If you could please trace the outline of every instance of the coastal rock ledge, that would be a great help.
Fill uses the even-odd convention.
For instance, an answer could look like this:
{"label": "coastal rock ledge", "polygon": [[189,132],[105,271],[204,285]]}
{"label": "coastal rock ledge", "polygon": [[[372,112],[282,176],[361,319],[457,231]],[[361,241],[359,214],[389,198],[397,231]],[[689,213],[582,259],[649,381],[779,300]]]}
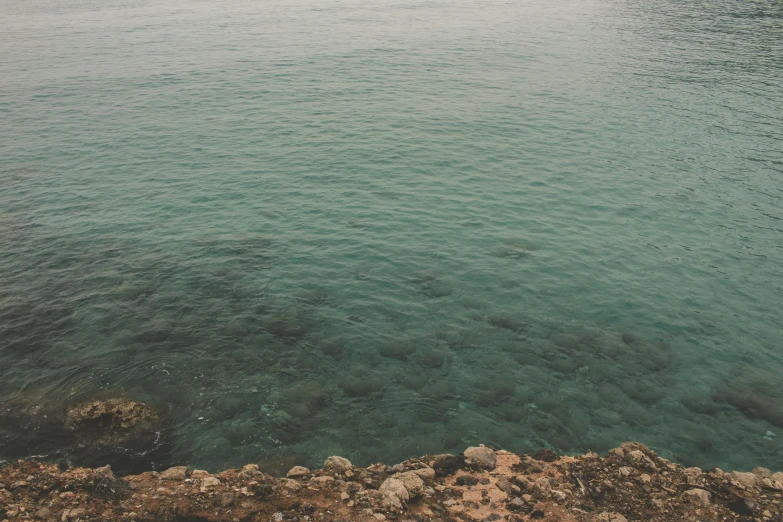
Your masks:
{"label": "coastal rock ledge", "polygon": [[264,474],[253,464],[215,474],[180,466],[166,471],[117,478],[109,467],[64,469],[52,464],[22,460],[0,468],[0,522],[23,520],[64,521],[264,522],[349,521],[530,521],[589,522],[678,521],[783,521],[783,475],[760,467],[748,473],[685,468],[660,457],[641,443],[625,443],[604,458],[591,452],[577,457],[559,456],[546,449],[528,456],[482,447],[469,449],[465,455],[434,455],[415,458],[393,466],[377,464],[364,468],[353,467],[346,459],[330,457],[323,469],[294,468],[285,479]]}

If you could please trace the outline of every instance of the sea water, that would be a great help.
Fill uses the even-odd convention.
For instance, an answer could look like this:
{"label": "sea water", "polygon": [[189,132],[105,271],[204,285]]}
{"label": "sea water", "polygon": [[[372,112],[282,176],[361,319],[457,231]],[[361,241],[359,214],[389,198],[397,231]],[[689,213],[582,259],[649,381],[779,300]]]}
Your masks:
{"label": "sea water", "polygon": [[[515,451],[602,452],[628,439],[642,442],[686,465],[783,468],[783,5],[769,1],[589,0],[225,0],[4,0],[0,5],[0,407],[36,413],[101,393],[120,393],[170,411],[174,463],[214,469],[254,462],[319,464],[326,455],[341,454],[360,464],[461,449],[480,442]],[[40,454],[22,427],[5,423],[0,433],[5,459]]]}

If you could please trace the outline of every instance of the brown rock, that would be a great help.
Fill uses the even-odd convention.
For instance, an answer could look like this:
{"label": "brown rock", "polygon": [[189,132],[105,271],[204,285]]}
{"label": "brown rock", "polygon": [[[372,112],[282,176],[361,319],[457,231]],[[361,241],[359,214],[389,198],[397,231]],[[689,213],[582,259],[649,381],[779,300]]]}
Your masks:
{"label": "brown rock", "polygon": [[172,467],[162,472],[157,476],[162,480],[175,480],[180,481],[184,480],[189,477],[190,471],[187,466],[178,466],[176,467]]}
{"label": "brown rock", "polygon": [[464,457],[471,463],[481,468],[489,470],[493,470],[496,466],[497,459],[494,451],[489,448],[482,446],[477,447],[469,447],[464,452]]}
{"label": "brown rock", "polygon": [[693,488],[695,489],[688,490],[683,493],[683,495],[691,498],[695,501],[705,506],[711,504],[711,495],[708,491],[698,488]]}

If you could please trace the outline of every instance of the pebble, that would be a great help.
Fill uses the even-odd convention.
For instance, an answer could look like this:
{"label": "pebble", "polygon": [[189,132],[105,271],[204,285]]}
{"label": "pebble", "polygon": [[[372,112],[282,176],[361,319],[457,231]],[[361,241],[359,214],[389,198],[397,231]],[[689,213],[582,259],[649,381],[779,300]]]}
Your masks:
{"label": "pebble", "polygon": [[353,467],[352,463],[347,459],[343,457],[337,456],[331,456],[326,459],[324,463],[323,468],[327,470],[339,473],[343,473]]}
{"label": "pebble", "polygon": [[493,470],[496,466],[496,456],[494,451],[484,446],[477,447],[469,447],[464,452],[464,457],[474,464],[484,469]]}
{"label": "pebble", "polygon": [[603,512],[598,515],[598,521],[603,522],[628,522],[626,518],[622,515],[618,513],[612,512]]}
{"label": "pebble", "polygon": [[281,512],[277,512],[273,514],[272,519],[275,522],[281,522],[284,520],[284,516],[283,515]]}

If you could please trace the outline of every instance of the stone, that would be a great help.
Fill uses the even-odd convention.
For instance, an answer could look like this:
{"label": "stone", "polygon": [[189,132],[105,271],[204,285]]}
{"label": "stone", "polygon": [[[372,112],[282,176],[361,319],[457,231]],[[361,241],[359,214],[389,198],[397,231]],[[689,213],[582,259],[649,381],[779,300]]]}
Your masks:
{"label": "stone", "polygon": [[296,480],[290,479],[282,479],[280,482],[281,486],[287,490],[292,491],[290,492],[295,492],[300,490],[302,486]]}
{"label": "stone", "polygon": [[650,475],[645,473],[640,476],[639,479],[643,484],[649,484],[651,481],[651,477]]}
{"label": "stone", "polygon": [[167,469],[157,476],[162,480],[176,480],[181,481],[187,479],[190,471],[188,467],[184,466],[178,466]]}
{"label": "stone", "polygon": [[419,476],[424,480],[433,480],[437,474],[433,468],[428,467],[414,470],[412,472]]}
{"label": "stone", "polygon": [[421,477],[411,471],[409,472],[402,473],[392,476],[402,482],[409,495],[409,498],[414,498],[420,495],[424,489],[424,483]]}
{"label": "stone", "polygon": [[221,483],[219,479],[215,477],[209,476],[201,480],[201,484],[203,488],[207,488],[217,486]]}
{"label": "stone", "polygon": [[493,470],[496,466],[496,456],[494,451],[489,448],[482,446],[477,447],[470,447],[465,450],[463,454],[467,460],[481,468],[489,470]]}
{"label": "stone", "polygon": [[511,484],[511,482],[506,479],[500,478],[496,483],[496,487],[507,494],[510,495],[515,492],[515,487],[518,492],[520,488]]}
{"label": "stone", "polygon": [[107,466],[100,467],[93,470],[93,476],[99,479],[111,481],[115,479],[115,477],[111,468],[110,465],[105,465]]}
{"label": "stone", "polygon": [[39,509],[36,514],[36,518],[43,520],[49,520],[52,514],[50,509],[44,507],[40,509]]}
{"label": "stone", "polygon": [[283,513],[279,512],[277,512],[273,514],[272,519],[275,522],[282,522],[284,519]]}
{"label": "stone", "polygon": [[478,479],[470,475],[461,475],[456,478],[456,484],[460,486],[474,486],[478,483]]}
{"label": "stone", "polygon": [[550,482],[548,478],[544,477],[540,477],[535,481],[534,486],[535,490],[542,495],[546,495],[551,491],[552,487]]}
{"label": "stone", "polygon": [[625,458],[631,465],[637,468],[644,469],[655,469],[655,466],[652,460],[640,450],[634,450],[626,453]]}
{"label": "stone", "polygon": [[353,467],[352,463],[347,459],[343,457],[337,456],[330,456],[325,460],[323,468],[327,470],[338,473],[343,473]]}
{"label": "stone", "polygon": [[758,486],[759,482],[759,477],[753,473],[732,471],[729,475],[730,475],[730,479],[733,484],[747,488],[753,488]]}
{"label": "stone", "polygon": [[628,477],[633,472],[633,468],[626,466],[624,466],[619,468],[619,470],[620,474],[624,477]]}
{"label": "stone", "polygon": [[601,522],[628,522],[626,518],[622,515],[618,513],[614,512],[603,512],[598,515],[597,520]]}
{"label": "stone", "polygon": [[299,477],[304,476],[310,473],[309,469],[305,467],[301,466],[295,466],[290,469],[286,475],[286,477],[291,478]]}
{"label": "stone", "polygon": [[399,509],[402,509],[402,502],[409,500],[409,494],[404,484],[401,480],[394,478],[389,478],[382,483],[378,491],[381,493],[385,505]]}
{"label": "stone", "polygon": [[220,497],[220,505],[223,509],[231,506],[235,504],[236,500],[236,494],[232,492],[225,492]]}
{"label": "stone", "polygon": [[761,479],[767,478],[771,478],[772,477],[772,473],[769,469],[761,467],[757,467],[752,470],[752,473]]}
{"label": "stone", "polygon": [[695,501],[705,506],[709,505],[711,502],[711,495],[708,491],[698,488],[694,488],[684,492],[683,495],[691,498]]}
{"label": "stone", "polygon": [[516,497],[507,502],[508,507],[509,505],[509,509],[516,510],[518,510],[524,507],[524,502],[521,498],[517,497]]}
{"label": "stone", "polygon": [[350,495],[346,492],[342,492],[340,496],[341,500],[341,501],[345,501],[349,499],[350,497]]}

